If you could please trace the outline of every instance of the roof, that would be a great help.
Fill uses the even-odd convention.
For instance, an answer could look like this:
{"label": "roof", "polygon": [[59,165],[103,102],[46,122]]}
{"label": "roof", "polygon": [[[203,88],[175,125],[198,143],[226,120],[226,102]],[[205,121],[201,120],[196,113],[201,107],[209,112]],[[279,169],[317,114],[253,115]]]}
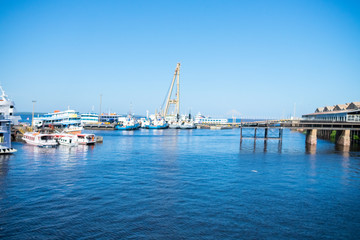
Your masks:
{"label": "roof", "polygon": [[303,116],[315,116],[322,115],[337,114],[346,114],[355,112],[359,112],[359,110],[355,110],[351,109],[353,110],[340,110],[336,111],[320,112],[313,113],[302,115]]}
{"label": "roof", "polygon": [[331,111],[336,107],[332,106],[326,106],[324,109],[324,111]]}
{"label": "roof", "polygon": [[351,102],[347,108],[348,109],[355,109],[360,108],[360,102],[352,102],[352,104]]}

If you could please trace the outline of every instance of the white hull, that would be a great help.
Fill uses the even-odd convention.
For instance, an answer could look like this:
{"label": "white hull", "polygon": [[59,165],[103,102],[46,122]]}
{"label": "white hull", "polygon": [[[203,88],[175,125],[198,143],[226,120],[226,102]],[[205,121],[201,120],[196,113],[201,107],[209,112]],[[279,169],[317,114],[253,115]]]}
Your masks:
{"label": "white hull", "polygon": [[13,148],[1,148],[0,151],[0,155],[9,154],[11,154],[17,152],[17,150]]}

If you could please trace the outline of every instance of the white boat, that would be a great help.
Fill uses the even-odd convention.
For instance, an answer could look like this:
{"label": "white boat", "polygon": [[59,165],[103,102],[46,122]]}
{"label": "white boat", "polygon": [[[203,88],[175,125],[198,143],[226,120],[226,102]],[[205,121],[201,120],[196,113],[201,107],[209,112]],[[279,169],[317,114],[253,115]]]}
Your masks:
{"label": "white boat", "polygon": [[121,118],[121,122],[119,117],[119,120],[118,125],[115,126],[115,129],[118,130],[135,130],[140,128],[140,125],[138,121],[131,115],[129,115],[129,116],[125,118]]}
{"label": "white boat", "polygon": [[1,146],[0,147],[0,155],[9,154],[11,154],[17,152],[17,150],[13,148],[9,148]]}
{"label": "white boat", "polygon": [[87,145],[95,144],[96,141],[95,136],[94,134],[77,134],[77,138],[78,144]]}
{"label": "white boat", "polygon": [[65,127],[74,126],[80,126],[81,122],[80,114],[77,112],[73,110],[59,111],[57,110],[52,113],[45,114],[44,116],[34,118],[34,124],[36,127],[49,126],[61,127],[61,128]]}
{"label": "white boat", "polygon": [[0,111],[4,117],[5,118],[10,120],[12,125],[18,125],[18,121],[22,119],[21,118],[20,116],[14,116],[15,105],[13,101],[8,98],[1,86],[0,87],[1,94],[0,99]]}
{"label": "white boat", "polygon": [[77,146],[78,144],[77,138],[74,134],[74,136],[64,136],[58,139],[59,144],[62,145],[68,146],[70,147]]}
{"label": "white boat", "polygon": [[228,119],[216,118],[206,117],[204,116],[200,113],[199,113],[195,116],[195,120],[194,123],[197,124],[226,124],[228,123]]}
{"label": "white boat", "polygon": [[29,144],[41,147],[53,147],[57,145],[58,145],[58,143],[55,138],[55,135],[53,134],[45,134],[37,132],[27,132],[26,134],[25,132],[22,138],[27,144]]}
{"label": "white boat", "polygon": [[177,122],[170,122],[169,124],[169,128],[174,129],[179,129],[180,128],[180,124]]}
{"label": "white boat", "polygon": [[187,121],[183,122],[180,126],[180,129],[192,129],[196,128],[195,123],[191,120],[192,121]]}
{"label": "white boat", "polygon": [[153,129],[164,129],[169,127],[168,123],[165,120],[162,116],[158,115],[154,118],[150,124],[146,126],[146,128]]}

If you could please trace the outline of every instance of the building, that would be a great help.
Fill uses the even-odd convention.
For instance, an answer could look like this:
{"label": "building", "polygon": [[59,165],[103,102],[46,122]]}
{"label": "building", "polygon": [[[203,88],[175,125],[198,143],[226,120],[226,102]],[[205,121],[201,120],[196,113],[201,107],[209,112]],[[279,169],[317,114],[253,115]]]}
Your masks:
{"label": "building", "polygon": [[327,106],[323,108],[317,108],[315,112],[313,113],[303,115],[303,120],[320,121],[344,122],[360,122],[360,102],[353,102],[349,104],[340,104],[333,106]]}

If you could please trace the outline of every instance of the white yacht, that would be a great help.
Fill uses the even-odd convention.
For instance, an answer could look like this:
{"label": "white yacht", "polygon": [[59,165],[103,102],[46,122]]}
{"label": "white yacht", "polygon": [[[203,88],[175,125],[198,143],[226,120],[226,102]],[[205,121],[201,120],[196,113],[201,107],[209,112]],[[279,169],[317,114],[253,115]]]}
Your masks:
{"label": "white yacht", "polygon": [[18,125],[18,121],[22,119],[21,118],[20,116],[14,116],[15,106],[14,102],[8,98],[1,86],[0,87],[1,94],[0,99],[0,112],[3,113],[3,117],[10,120],[12,125]]}

